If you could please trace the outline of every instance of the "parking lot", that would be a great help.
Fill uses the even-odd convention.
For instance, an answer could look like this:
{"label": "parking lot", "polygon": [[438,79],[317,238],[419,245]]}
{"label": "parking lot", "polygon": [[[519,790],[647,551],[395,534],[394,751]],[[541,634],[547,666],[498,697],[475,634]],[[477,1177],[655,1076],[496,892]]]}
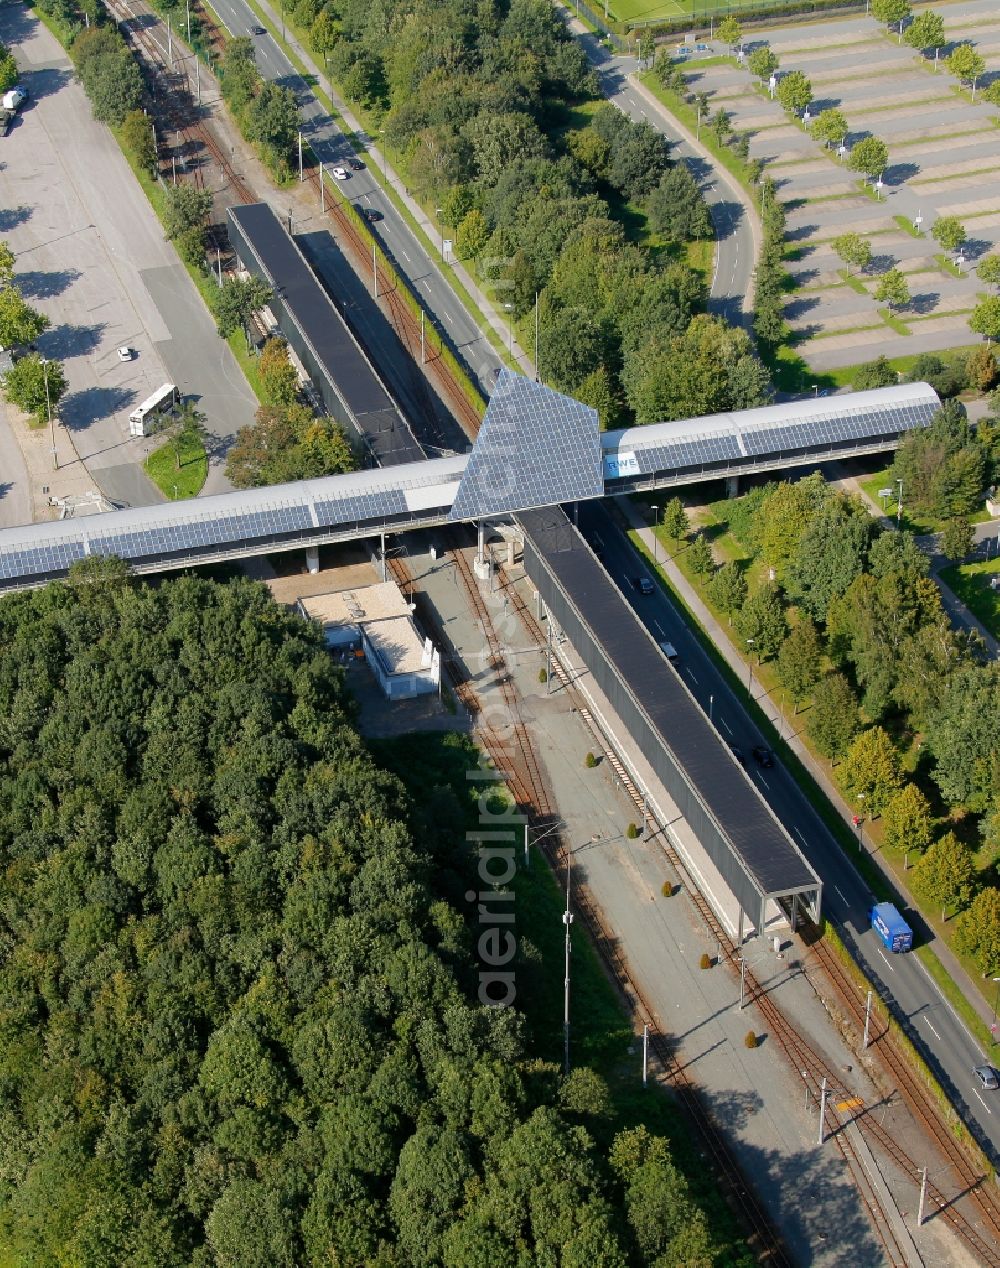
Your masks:
{"label": "parking lot", "polygon": [[[31,98],[8,136],[2,139],[3,185],[0,232],[15,254],[17,281],[27,299],[51,319],[51,328],[37,341],[41,353],[63,362],[69,386],[58,411],[78,453],[104,493],[112,500],[137,504],[162,499],[140,467],[150,442],[128,438],[128,412],[165,382],[175,382],[207,415],[209,432],[221,442],[252,419],[256,403],[242,373],[162,230],[110,131],[93,121],[82,87],[74,79],[68,57],[47,30],[21,5],[0,5],[0,39],[12,46]],[[220,461],[214,461],[205,491],[226,487]],[[119,361],[116,348],[130,344],[138,355],[128,362]],[[61,493],[57,476],[51,492]]]}
{"label": "parking lot", "polygon": [[[735,130],[751,132],[750,156],[762,158],[787,208],[789,245],[796,251],[787,268],[798,285],[787,301],[786,315],[810,367],[819,370],[854,364],[881,352],[891,357],[976,343],[966,320],[985,290],[971,269],[1000,242],[1000,132],[993,122],[1000,109],[971,99],[947,69],[900,43],[869,17],[751,30],[747,47],[766,42],[780,59],[781,72],[801,70],[813,85],[812,118],[828,106],[840,108],[850,124],[848,147],[871,134],[888,144],[890,159],[879,201],[860,187],[860,178],[786,113],[744,69],[728,65],[690,66],[691,88],[709,93],[711,114],[724,106]],[[993,0],[959,0],[940,9],[951,45],[971,40],[988,65],[981,87],[1000,74],[1000,9]],[[848,283],[830,242],[849,230],[869,237],[875,258],[857,287]],[[895,265],[906,274],[912,299],[891,324],[872,296],[878,274]],[[959,276],[940,262],[942,250],[929,234],[937,217],[958,215],[968,234]],[[921,216],[919,237],[900,226],[897,217],[912,222]]]}

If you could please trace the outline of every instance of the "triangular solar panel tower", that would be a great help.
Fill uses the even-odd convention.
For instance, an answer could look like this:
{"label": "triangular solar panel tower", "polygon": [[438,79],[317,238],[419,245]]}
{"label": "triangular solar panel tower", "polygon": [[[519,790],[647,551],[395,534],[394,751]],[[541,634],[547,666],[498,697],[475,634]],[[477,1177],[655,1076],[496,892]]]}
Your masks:
{"label": "triangular solar panel tower", "polygon": [[454,521],[474,520],[493,514],[603,496],[604,491],[598,411],[505,368],[498,379],[448,518]]}

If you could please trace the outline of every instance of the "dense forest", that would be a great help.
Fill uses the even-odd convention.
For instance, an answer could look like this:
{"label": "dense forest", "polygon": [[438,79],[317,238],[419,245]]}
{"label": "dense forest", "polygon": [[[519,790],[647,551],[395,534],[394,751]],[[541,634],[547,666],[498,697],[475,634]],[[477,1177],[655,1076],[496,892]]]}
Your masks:
{"label": "dense forest", "polygon": [[[567,1078],[535,1051],[530,1024],[518,1009],[481,1007],[467,893],[477,876],[465,835],[472,798],[422,772],[419,801],[373,757],[357,733],[339,671],[314,628],[276,605],[259,584],[189,577],[140,586],[114,561],[91,560],[62,583],[0,603],[0,849],[3,853],[0,1078],[0,1235],[6,1264],[139,1266],[448,1265],[455,1267],[744,1263],[739,1247],[718,1248],[664,1137],[640,1122],[615,1120],[606,1082],[584,1067]],[[473,751],[455,737],[460,771]]]}

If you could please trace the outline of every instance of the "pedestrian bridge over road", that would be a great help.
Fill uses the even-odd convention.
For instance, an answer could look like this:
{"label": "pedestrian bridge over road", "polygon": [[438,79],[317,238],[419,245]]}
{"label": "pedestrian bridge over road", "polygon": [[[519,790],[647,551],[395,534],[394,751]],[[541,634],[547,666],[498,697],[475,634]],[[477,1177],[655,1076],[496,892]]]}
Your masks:
{"label": "pedestrian bridge over road", "polygon": [[532,509],[617,494],[804,465],[892,448],[907,431],[927,424],[940,404],[931,387],[918,383],[600,434],[596,410],[505,369],[494,390],[479,434],[469,454],[374,469],[319,479],[0,530],[0,592],[32,587],[65,575],[74,563],[92,556],[119,556],[140,574],[459,522],[478,522]]}

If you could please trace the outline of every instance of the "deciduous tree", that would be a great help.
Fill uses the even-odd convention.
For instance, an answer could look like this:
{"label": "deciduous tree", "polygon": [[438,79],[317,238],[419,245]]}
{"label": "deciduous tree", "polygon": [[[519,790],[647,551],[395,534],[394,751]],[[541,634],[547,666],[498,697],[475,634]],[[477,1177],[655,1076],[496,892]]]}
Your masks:
{"label": "deciduous tree", "polygon": [[933,826],[930,804],[917,785],[907,780],[898,792],[889,799],[883,811],[883,839],[886,847],[904,853],[921,854],[931,842]]}
{"label": "deciduous tree", "polygon": [[972,852],[951,830],[930,845],[911,870],[912,886],[917,894],[940,909],[942,920],[946,920],[949,907],[963,908],[972,897],[976,873]]}
{"label": "deciduous tree", "polygon": [[687,513],[679,497],[673,497],[664,505],[662,519],[662,526],[668,537],[674,544],[675,550],[681,541],[685,539],[689,530],[689,522]]}
{"label": "deciduous tree", "polygon": [[880,725],[863,730],[851,744],[845,755],[841,771],[841,781],[858,797],[863,797],[866,810],[874,817],[880,815],[888,803],[902,789],[903,781],[898,754],[888,735]]}
{"label": "deciduous tree", "polygon": [[753,650],[759,660],[767,660],[776,656],[788,632],[788,625],[778,586],[772,582],[767,582],[749,597],[735,617],[735,627],[742,640],[753,640]]}
{"label": "deciduous tree", "polygon": [[203,229],[212,210],[213,202],[212,190],[202,189],[190,183],[183,183],[168,187],[165,192],[165,202],[163,218],[167,238],[175,239],[191,229]]}
{"label": "deciduous tree", "polygon": [[730,14],[719,25],[717,31],[717,38],[723,43],[731,47],[739,47],[742,43],[742,28],[738,20]]}
{"label": "deciduous tree", "polygon": [[731,626],[734,613],[741,609],[747,598],[748,586],[745,575],[741,567],[733,561],[729,561],[716,571],[709,584],[708,593],[711,602],[726,613]]}
{"label": "deciduous tree", "polygon": [[790,695],[796,714],[800,704],[804,701],[820,679],[822,650],[816,626],[808,616],[802,616],[795,624],[779,650],[776,667],[779,682]]}
{"label": "deciduous tree", "polygon": [[686,558],[689,565],[696,575],[704,579],[713,572],[715,565],[713,554],[709,543],[703,534],[697,533],[694,538],[687,552]]}
{"label": "deciduous tree", "polygon": [[955,923],[954,944],[959,953],[972,956],[984,977],[994,978],[1000,974],[1000,890],[993,886],[987,886],[977,893],[966,910],[960,913]]}
{"label": "deciduous tree", "polygon": [[922,51],[932,49],[936,52],[947,43],[943,20],[940,14],[930,10],[925,10],[918,14],[904,31],[904,41],[913,48]]}
{"label": "deciduous tree", "polygon": [[881,275],[874,291],[874,299],[878,302],[884,302],[892,309],[905,307],[910,301],[910,292],[906,277],[898,268],[892,268]]}
{"label": "deciduous tree", "polygon": [[974,93],[977,80],[984,74],[986,67],[985,59],[977,52],[971,43],[966,42],[958,45],[948,58],[948,67],[952,74],[962,82],[971,83]]}
{"label": "deciduous tree", "polygon": [[955,562],[959,562],[967,558],[971,551],[974,539],[974,532],[972,524],[965,517],[957,516],[945,521],[940,537],[941,550],[945,557]]}
{"label": "deciduous tree", "polygon": [[287,344],[282,338],[272,337],[266,341],[261,351],[258,362],[258,371],[266,404],[278,406],[292,405],[298,399],[299,389],[298,375],[289,357]]}
{"label": "deciduous tree", "polygon": [[22,296],[16,285],[9,284],[0,289],[0,346],[7,348],[30,345],[50,324],[49,318],[29,305]]}
{"label": "deciduous tree", "polygon": [[850,270],[860,271],[868,267],[872,258],[872,250],[870,242],[860,234],[855,232],[848,232],[835,238],[831,244],[838,257],[847,265]]}
{"label": "deciduous tree", "polygon": [[888,149],[884,141],[873,135],[859,141],[852,147],[848,160],[848,167],[860,173],[873,181],[883,175],[888,165],[889,159]]}
{"label": "deciduous tree", "polygon": [[789,112],[799,114],[804,111],[813,99],[812,86],[807,77],[801,71],[793,70],[779,80],[776,92],[781,105]]}
{"label": "deciduous tree", "polygon": [[261,279],[252,277],[227,279],[222,288],[215,293],[213,297],[215,315],[220,335],[225,339],[241,328],[246,334],[249,346],[249,324],[254,314],[267,305],[272,295],[271,289]]}
{"label": "deciduous tree", "polygon": [[747,66],[751,74],[762,80],[768,80],[779,69],[780,61],[776,54],[767,46],[762,46],[754,49],[747,57]]}
{"label": "deciduous tree", "polygon": [[838,672],[826,675],[817,685],[813,695],[813,705],[807,716],[806,724],[807,730],[819,753],[823,756],[834,761],[846,751],[860,725],[856,698],[845,676]]}
{"label": "deciduous tree", "polygon": [[651,227],[666,238],[677,241],[688,241],[712,238],[712,223],[707,204],[687,164],[680,160],[662,176],[659,184],[649,197],[647,207]]}
{"label": "deciduous tree", "polygon": [[0,380],[6,398],[27,413],[32,415],[39,426],[48,420],[49,408],[55,414],[58,402],[64,394],[68,385],[62,366],[58,361],[44,359],[35,353],[17,359],[12,368]]}
{"label": "deciduous tree", "polygon": [[984,284],[993,287],[1000,287],[1000,254],[993,253],[981,258],[976,270],[979,278]]}
{"label": "deciduous tree", "polygon": [[900,36],[902,33],[903,24],[910,16],[911,12],[909,0],[872,0],[872,13],[876,20],[887,25],[898,25]]}
{"label": "deciduous tree", "polygon": [[990,296],[977,304],[969,318],[969,327],[973,332],[983,335],[989,340],[1000,339],[1000,297]]}
{"label": "deciduous tree", "polygon": [[122,139],[125,146],[139,167],[155,178],[158,168],[158,156],[152,121],[142,110],[132,110],[126,115],[122,125]]}
{"label": "deciduous tree", "polygon": [[824,146],[833,145],[839,145],[844,142],[848,134],[849,126],[845,115],[838,109],[834,107],[829,107],[821,111],[811,126],[811,131],[813,136],[824,143]]}
{"label": "deciduous tree", "polygon": [[940,217],[935,221],[931,231],[933,237],[947,252],[956,252],[967,237],[966,231],[964,226],[957,216],[950,215]]}

